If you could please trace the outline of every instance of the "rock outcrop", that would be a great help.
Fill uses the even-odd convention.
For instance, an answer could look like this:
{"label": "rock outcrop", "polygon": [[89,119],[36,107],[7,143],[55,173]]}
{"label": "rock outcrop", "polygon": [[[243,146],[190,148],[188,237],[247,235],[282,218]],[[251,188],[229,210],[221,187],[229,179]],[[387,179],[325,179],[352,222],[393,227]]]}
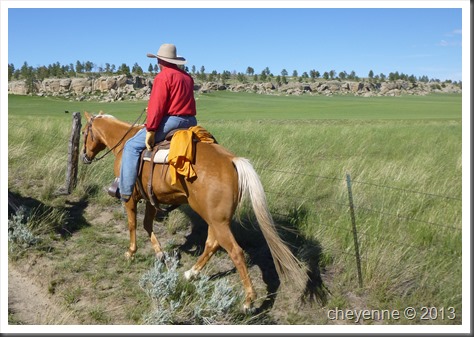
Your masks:
{"label": "rock outcrop", "polygon": [[[200,93],[208,93],[214,91],[248,92],[262,94],[285,95],[323,95],[327,96],[336,95],[351,95],[368,97],[375,96],[424,95],[432,93],[462,93],[460,86],[451,83],[425,82],[411,82],[403,80],[378,82],[368,81],[344,81],[334,80],[328,81],[319,80],[309,83],[291,82],[284,84],[276,84],[271,82],[259,83],[248,83],[226,84],[211,82],[196,83],[194,89]],[[46,79],[28,84],[23,80],[9,82],[8,89],[8,94],[23,95],[32,94],[42,96],[60,96],[75,100],[97,100],[107,102],[122,100],[148,100],[152,88],[153,78],[140,76],[129,77],[121,75],[119,76],[103,76],[96,78],[56,78]]]}

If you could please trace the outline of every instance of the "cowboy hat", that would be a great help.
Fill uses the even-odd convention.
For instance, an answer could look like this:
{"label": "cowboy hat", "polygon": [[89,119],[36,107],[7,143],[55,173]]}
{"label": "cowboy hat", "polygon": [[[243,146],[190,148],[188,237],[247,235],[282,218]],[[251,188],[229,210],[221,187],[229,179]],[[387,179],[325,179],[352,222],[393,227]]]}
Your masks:
{"label": "cowboy hat", "polygon": [[153,58],[157,58],[173,64],[182,65],[186,63],[186,59],[180,56],[177,56],[176,46],[173,44],[162,44],[159,49],[156,55],[154,54],[149,53],[148,52],[147,57]]}

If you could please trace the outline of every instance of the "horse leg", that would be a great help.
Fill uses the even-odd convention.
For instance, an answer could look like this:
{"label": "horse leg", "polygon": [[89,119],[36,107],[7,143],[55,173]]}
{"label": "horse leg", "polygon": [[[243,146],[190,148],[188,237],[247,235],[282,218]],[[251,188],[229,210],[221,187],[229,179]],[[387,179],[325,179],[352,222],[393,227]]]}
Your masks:
{"label": "horse leg", "polygon": [[153,224],[154,218],[156,214],[156,208],[149,202],[147,202],[146,205],[144,221],[144,227],[150,237],[151,243],[156,255],[156,259],[163,260],[164,256],[164,254],[161,248],[160,244],[155,235],[153,231]]}
{"label": "horse leg", "polygon": [[212,228],[209,225],[208,232],[208,236],[205,245],[204,251],[198,259],[195,265],[189,270],[184,273],[185,278],[188,280],[195,278],[204,267],[209,260],[212,256],[217,250],[220,246],[214,235]]}
{"label": "horse leg", "polygon": [[137,250],[136,235],[136,229],[137,207],[137,202],[133,197],[124,204],[127,212],[128,224],[130,235],[130,243],[128,251],[124,254],[127,259],[133,259],[135,254]]}
{"label": "horse leg", "polygon": [[256,298],[256,293],[254,289],[246,266],[245,259],[242,248],[237,243],[231,231],[229,222],[215,227],[213,229],[216,239],[220,246],[224,248],[228,253],[234,264],[242,280],[246,296],[243,311],[251,311],[253,307],[253,303]]}

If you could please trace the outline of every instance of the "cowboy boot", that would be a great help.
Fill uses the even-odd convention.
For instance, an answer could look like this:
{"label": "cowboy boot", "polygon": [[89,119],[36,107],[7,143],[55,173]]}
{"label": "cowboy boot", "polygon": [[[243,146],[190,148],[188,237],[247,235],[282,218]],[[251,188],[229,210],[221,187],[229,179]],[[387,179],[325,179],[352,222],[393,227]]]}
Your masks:
{"label": "cowboy boot", "polygon": [[119,178],[116,177],[111,185],[108,189],[107,191],[110,196],[116,198],[120,199],[119,184]]}

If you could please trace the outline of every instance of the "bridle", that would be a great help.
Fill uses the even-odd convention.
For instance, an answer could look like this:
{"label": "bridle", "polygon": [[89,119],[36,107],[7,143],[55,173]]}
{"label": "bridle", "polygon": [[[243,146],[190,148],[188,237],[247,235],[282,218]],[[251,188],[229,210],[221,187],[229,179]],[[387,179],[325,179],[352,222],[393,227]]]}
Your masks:
{"label": "bridle", "polygon": [[84,143],[82,157],[84,164],[90,164],[94,161],[98,161],[102,159],[119,146],[123,142],[125,138],[128,134],[135,126],[142,116],[146,109],[144,109],[138,118],[134,122],[121,138],[118,142],[105,153],[99,157],[89,158],[87,155],[86,150],[87,138],[89,134],[93,142],[94,140],[94,135],[92,129],[92,123],[97,116],[95,115],[91,117],[87,123],[84,133]]}
{"label": "bridle", "polygon": [[97,160],[96,158],[92,159],[87,156],[86,149],[87,139],[90,133],[90,135],[93,142],[94,140],[94,136],[92,130],[92,123],[96,116],[92,116],[88,122],[85,129],[84,134],[84,143],[82,157],[84,163],[87,164],[91,164],[94,159]]}

